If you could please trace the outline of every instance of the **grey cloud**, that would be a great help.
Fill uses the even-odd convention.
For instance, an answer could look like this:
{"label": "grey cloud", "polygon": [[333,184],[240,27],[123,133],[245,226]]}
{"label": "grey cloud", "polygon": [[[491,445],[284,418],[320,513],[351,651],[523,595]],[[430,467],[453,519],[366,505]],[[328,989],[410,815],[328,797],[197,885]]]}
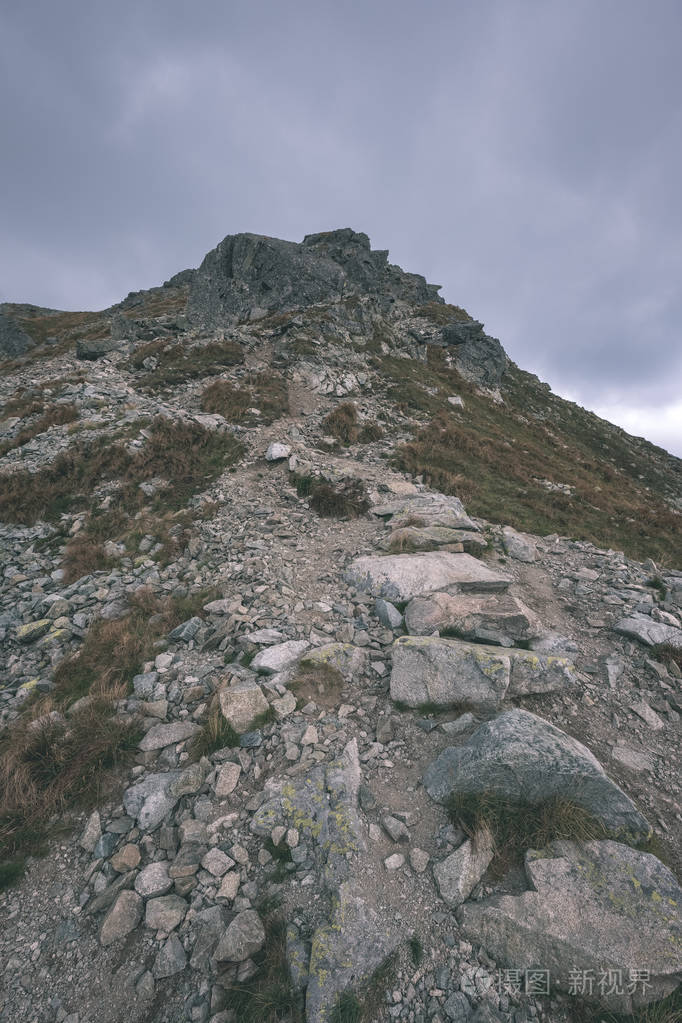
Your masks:
{"label": "grey cloud", "polygon": [[[0,242],[0,297],[71,308],[101,307],[199,261],[227,232],[250,230],[299,240],[306,232],[346,225],[368,232],[375,247],[389,248],[392,260],[443,285],[443,297],[469,308],[505,346],[514,360],[587,405],[650,410],[676,401],[682,371],[679,283],[682,269],[682,200],[679,189],[682,125],[679,44],[682,10],[676,0],[661,0],[645,7],[635,0],[577,0],[573,3],[496,0],[479,3],[401,0],[268,2],[132,3],[37,2],[0,13],[0,64],[3,70],[2,238]],[[682,424],[677,441],[666,425],[666,443],[682,453]]]}

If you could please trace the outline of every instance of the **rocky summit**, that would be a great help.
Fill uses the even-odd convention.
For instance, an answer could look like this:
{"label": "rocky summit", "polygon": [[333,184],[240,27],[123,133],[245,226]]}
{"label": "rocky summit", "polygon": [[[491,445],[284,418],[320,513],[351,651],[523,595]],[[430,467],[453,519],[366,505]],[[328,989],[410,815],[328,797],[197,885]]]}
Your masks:
{"label": "rocky summit", "polygon": [[361,233],[345,229],[308,235],[300,244],[253,234],[229,235],[194,269],[99,312],[67,312],[11,302],[0,305],[0,657],[0,1022],[5,1023],[483,1023],[679,1020],[682,1009],[682,752],[682,462],[559,397],[521,368],[465,309],[443,302],[437,286],[396,266]]}

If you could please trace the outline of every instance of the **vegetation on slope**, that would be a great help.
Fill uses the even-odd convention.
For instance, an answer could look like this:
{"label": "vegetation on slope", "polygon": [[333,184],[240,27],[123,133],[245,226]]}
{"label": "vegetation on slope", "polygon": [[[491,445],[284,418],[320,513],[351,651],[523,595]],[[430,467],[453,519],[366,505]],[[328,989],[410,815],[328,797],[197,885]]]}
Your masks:
{"label": "vegetation on slope", "polygon": [[[384,379],[386,391],[402,412],[416,421],[415,437],[396,451],[395,462],[400,469],[423,477],[433,488],[462,497],[470,513],[537,534],[557,533],[618,549],[639,560],[649,557],[666,565],[680,556],[682,518],[663,497],[682,488],[682,463],[654,446],[634,438],[575,405],[553,395],[531,375],[512,366],[503,385],[503,404],[479,392],[443,361],[442,354],[434,353],[427,364],[387,356],[375,362]],[[455,393],[465,400],[461,409],[449,405],[446,398]]]}

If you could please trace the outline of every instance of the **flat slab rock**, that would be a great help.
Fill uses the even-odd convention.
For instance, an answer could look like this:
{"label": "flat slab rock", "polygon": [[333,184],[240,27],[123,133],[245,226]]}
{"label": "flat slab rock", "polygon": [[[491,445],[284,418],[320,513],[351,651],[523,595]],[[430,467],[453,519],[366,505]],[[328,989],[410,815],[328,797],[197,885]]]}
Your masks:
{"label": "flat slab rock", "polygon": [[619,633],[638,640],[646,645],[653,646],[660,644],[668,644],[677,649],[682,649],[682,630],[666,624],[654,621],[646,615],[621,619],[615,624],[614,630]]}
{"label": "flat slab rock", "polygon": [[463,746],[446,748],[424,773],[423,782],[428,794],[437,802],[444,803],[453,793],[474,794],[489,791],[513,802],[523,800],[538,805],[554,797],[569,799],[587,810],[602,822],[612,833],[637,837],[649,835],[650,828],[646,820],[623,791],[608,777],[594,755],[577,740],[530,712],[514,709],[503,713],[480,726]]}
{"label": "flat slab rock", "polygon": [[521,650],[510,650],[498,647],[428,636],[420,637],[407,636],[398,638],[392,646],[391,699],[415,708],[427,703],[445,707],[463,703],[480,710],[496,709],[505,697],[559,691],[576,686],[571,663],[563,658]]}
{"label": "flat slab rock", "polygon": [[[530,851],[526,858],[526,872],[532,889],[518,896],[503,895],[462,905],[457,912],[462,934],[477,945],[482,944],[493,958],[508,967],[522,970],[533,967],[549,970],[552,984],[570,993],[572,977],[584,970],[594,978],[593,998],[610,1012],[627,1013],[662,998],[674,990],[682,977],[682,890],[672,873],[655,857],[613,841],[572,842],[558,840],[541,852]],[[619,985],[598,984],[609,969],[623,980]],[[646,983],[628,984],[631,970],[645,971]]]}
{"label": "flat slab rock", "polygon": [[426,552],[424,553],[382,556],[366,556],[355,559],[346,571],[346,581],[361,590],[390,601],[408,601],[415,597],[441,590],[447,589],[451,592],[501,592],[508,588],[510,579],[490,569],[471,555],[460,553]]}
{"label": "flat slab rock", "polygon": [[461,501],[456,497],[433,493],[395,499],[372,507],[372,513],[383,518],[390,518],[391,529],[400,528],[415,518],[420,519],[424,526],[440,526],[453,529],[478,529],[467,514]]}
{"label": "flat slab rock", "polygon": [[356,990],[383,964],[405,937],[396,921],[381,918],[365,900],[353,891],[349,882],[341,885],[329,921],[321,925],[313,934],[306,997],[306,1023],[328,1023],[341,992]]}
{"label": "flat slab rock", "polygon": [[538,616],[519,600],[508,593],[487,595],[467,594],[453,594],[438,592],[426,597],[417,597],[410,601],[405,611],[405,622],[407,630],[413,635],[428,635],[434,632],[452,629],[462,638],[476,639],[486,642],[494,642],[506,647],[521,641],[526,642],[540,636],[544,630]]}

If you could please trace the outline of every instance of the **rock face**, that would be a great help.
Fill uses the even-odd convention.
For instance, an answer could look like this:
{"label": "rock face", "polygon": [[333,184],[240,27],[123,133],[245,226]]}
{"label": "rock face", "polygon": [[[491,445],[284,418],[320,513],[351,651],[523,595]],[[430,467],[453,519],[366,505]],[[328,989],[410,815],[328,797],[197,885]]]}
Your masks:
{"label": "rock face", "polygon": [[428,636],[410,637],[397,638],[393,646],[393,662],[390,687],[392,699],[412,707],[428,703],[443,707],[464,704],[480,710],[496,709],[506,695],[515,696],[558,691],[572,687],[574,683],[571,663],[563,658],[542,655],[527,651],[474,644]]}
{"label": "rock face", "polygon": [[347,581],[361,590],[390,601],[408,601],[415,597],[446,589],[450,592],[494,593],[506,590],[509,585],[509,578],[489,569],[479,561],[468,554],[456,553],[429,552],[418,554],[393,555],[385,557],[369,556],[354,559],[346,573]]}
{"label": "rock face", "polygon": [[498,340],[484,333],[482,323],[472,320],[468,321],[454,320],[443,328],[442,335],[443,341],[452,355],[457,368],[464,377],[487,389],[493,390],[498,388],[510,361]]}
{"label": "rock face", "polygon": [[88,361],[93,361],[106,356],[121,349],[121,344],[117,341],[106,338],[100,338],[92,340],[78,340],[76,347],[76,355],[78,359]]}
{"label": "rock face", "polygon": [[445,802],[452,793],[479,794],[488,791],[513,802],[524,800],[538,805],[555,796],[571,800],[589,811],[611,831],[632,836],[646,836],[651,831],[648,823],[618,786],[608,778],[597,760],[586,747],[554,726],[529,712],[516,709],[504,713],[479,727],[464,746],[446,748],[424,773],[423,782],[430,796],[438,802]]}
{"label": "rock face", "polygon": [[368,235],[347,228],[306,236],[302,244],[248,233],[228,236],[204,258],[191,283],[187,311],[189,319],[205,327],[222,325],[241,319],[257,319],[273,311],[291,310],[317,303],[333,303],[354,294],[368,292],[387,305],[397,299],[412,302],[440,301],[436,286],[428,285],[422,276],[407,273],[387,263],[387,251],[371,250]]}
{"label": "rock face", "polygon": [[6,309],[0,304],[0,356],[4,358],[22,355],[36,344],[33,340],[19,325]]}
{"label": "rock face", "polygon": [[[540,964],[550,972],[551,982],[570,993],[573,979],[584,971],[595,980],[591,995],[611,1012],[626,1013],[668,995],[682,979],[682,891],[672,873],[653,856],[612,841],[575,842],[557,841],[541,853],[530,852],[526,859],[526,872],[532,889],[519,896],[496,896],[480,902],[471,902],[459,908],[458,919],[464,936],[484,946],[489,954],[506,965],[523,970]],[[621,985],[598,984],[610,969],[621,978]],[[628,984],[632,971],[640,971],[647,983]]]}

